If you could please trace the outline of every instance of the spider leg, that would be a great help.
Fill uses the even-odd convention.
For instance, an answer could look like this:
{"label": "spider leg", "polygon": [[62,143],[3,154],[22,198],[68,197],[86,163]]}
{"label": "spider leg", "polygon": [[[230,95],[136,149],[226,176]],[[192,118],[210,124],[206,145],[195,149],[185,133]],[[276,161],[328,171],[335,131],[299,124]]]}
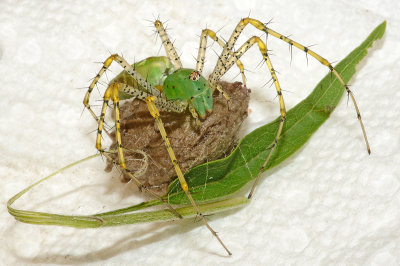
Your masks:
{"label": "spider leg", "polygon": [[[186,102],[182,102],[179,100],[168,100],[162,97],[155,97],[155,103],[158,109],[163,111],[180,113],[186,110],[187,104]],[[145,101],[148,96],[151,96],[151,94],[143,91],[132,86],[122,83],[118,83],[120,88],[119,89],[119,90],[132,96],[133,99],[138,99],[144,101]]]}
{"label": "spider leg", "polygon": [[253,36],[244,43],[228,60],[225,64],[225,68],[221,70],[221,75],[225,74],[239,58],[251,47],[255,44],[257,44],[270,73],[276,89],[280,105],[280,116],[281,116],[277,132],[273,143],[270,148],[270,150],[266,159],[261,167],[255,180],[252,188],[249,194],[248,198],[252,198],[251,197],[254,191],[256,185],[261,175],[269,161],[272,154],[276,147],[282,131],[284,123],[286,119],[286,109],[282,92],[277,76],[270,59],[268,53],[267,47],[265,43],[257,36]]}
{"label": "spider leg", "polygon": [[362,130],[368,153],[370,154],[370,148],[366,133],[365,128],[362,121],[360,112],[353,94],[341,76],[328,60],[327,60],[315,52],[306,47],[283,35],[269,28],[263,23],[258,20],[251,18],[243,18],[238,24],[232,34],[230,38],[226,44],[216,65],[213,72],[210,76],[210,83],[215,84],[219,79],[223,75],[219,75],[226,69],[226,65],[224,60],[231,52],[235,43],[242,31],[249,23],[259,30],[271,35],[303,51],[313,57],[317,60],[323,65],[327,66],[340,82],[346,90],[352,101],[355,108],[360,125]]}
{"label": "spider leg", "polygon": [[[136,184],[139,188],[144,190],[151,195],[160,200],[174,213],[180,218],[183,217],[164,199],[148,189],[148,188],[141,183],[136,176],[137,173],[133,173],[128,169],[126,167],[122,144],[121,135],[120,116],[119,99],[118,92],[127,85],[119,83],[113,83],[108,86],[104,95],[102,110],[98,124],[98,129],[96,141],[96,149],[100,152],[113,162],[114,161],[107,153],[102,147],[101,140],[101,136],[104,124],[105,115],[110,99],[113,101],[115,117],[115,125],[116,135],[117,149],[119,161],[118,165],[120,166],[121,170],[128,174],[128,175]],[[142,98],[144,97],[138,94],[138,99]],[[140,94],[141,90],[137,93]]]}
{"label": "spider leg", "polygon": [[[124,92],[130,93],[135,97],[143,100],[148,94],[159,96],[160,92],[140,75],[136,73],[132,66],[123,58],[117,54],[113,54],[106,59],[102,67],[90,85],[83,101],[84,105],[90,112],[94,118],[98,123],[98,131],[96,141],[96,148],[108,158],[111,159],[105,152],[101,145],[101,135],[103,130],[105,115],[108,105],[109,100],[112,99],[115,107],[116,103],[119,103],[118,90],[124,90]],[[144,91],[139,91],[125,84],[117,83],[110,84],[105,93],[103,99],[103,104],[100,118],[97,117],[90,107],[89,102],[91,92],[101,77],[109,67],[114,60],[130,75],[135,79]],[[149,190],[144,186],[140,182],[126,167],[125,161],[123,155],[121,142],[119,142],[118,147],[119,162],[120,168],[130,176],[140,188],[144,188],[144,190],[158,199],[165,203],[166,206],[180,218],[182,218],[182,216],[174,210],[172,206],[162,198]],[[174,110],[183,108],[175,104],[171,103],[165,106]],[[159,97],[158,97],[161,106],[166,101]],[[119,133],[117,129],[117,136]],[[115,103],[114,100],[118,100]]]}
{"label": "spider leg", "polygon": [[93,111],[90,106],[89,101],[91,93],[101,77],[110,66],[113,61],[117,62],[120,66],[126,70],[128,74],[132,76],[144,90],[144,91],[153,95],[160,95],[160,91],[158,90],[137,73],[135,71],[131,65],[122,57],[116,54],[113,54],[106,59],[102,67],[89,86],[88,91],[87,91],[83,101],[84,106],[88,109],[91,114],[96,121],[99,122],[99,119]]}
{"label": "spider leg", "polygon": [[[247,52],[247,50],[251,48],[254,44],[258,44],[260,51],[264,57],[264,53],[267,55],[268,50],[266,50],[266,45],[258,36],[254,36],[250,38],[237,50],[237,51],[232,54],[232,56],[227,59],[224,63],[224,67],[220,71],[216,77],[218,81],[233,65],[243,54]],[[265,58],[264,59],[266,62]]]}
{"label": "spider leg", "polygon": [[162,41],[162,43],[165,49],[167,56],[172,62],[174,65],[176,69],[182,68],[182,64],[178,55],[171,41],[170,40],[168,35],[161,21],[157,19],[154,23],[156,30]]}
{"label": "spider leg", "polygon": [[182,188],[194,209],[196,210],[197,214],[202,220],[205,225],[210,231],[217,239],[230,256],[231,253],[219,237],[216,231],[213,230],[208,223],[204,215],[202,214],[194,200],[189,190],[188,185],[182,173],[176,158],[173,150],[168,139],[165,129],[158,110],[155,103],[155,96],[150,96],[146,98],[146,102],[148,106],[149,111],[155,120],[156,123],[162,137],[167,150],[176,172],[180,183]]}
{"label": "spider leg", "polygon": [[[215,32],[209,29],[203,29],[200,38],[200,43],[197,60],[196,69],[201,75],[205,61],[205,56],[207,44],[207,37],[209,37],[219,44],[223,49],[226,45],[225,42],[219,38],[217,36]],[[244,88],[245,86],[246,88],[246,78],[244,72],[244,67],[241,61],[237,59],[236,63],[240,71],[242,78]],[[225,63],[228,58],[222,58],[222,59]],[[230,55],[234,55],[232,51],[230,51]]]}

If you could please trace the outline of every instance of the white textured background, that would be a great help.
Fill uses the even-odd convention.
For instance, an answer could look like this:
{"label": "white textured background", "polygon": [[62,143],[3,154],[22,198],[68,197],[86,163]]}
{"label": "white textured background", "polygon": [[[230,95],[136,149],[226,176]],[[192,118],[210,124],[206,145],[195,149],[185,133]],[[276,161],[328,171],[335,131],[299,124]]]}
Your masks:
{"label": "white textured background", "polygon": [[[400,46],[400,4],[396,1],[338,1],[235,1],[230,2],[215,1],[211,4],[198,4],[170,1],[96,3],[99,1],[78,1],[67,3],[52,1],[0,1],[0,151],[0,224],[0,265],[38,264],[149,265],[185,265],[189,264],[228,265],[296,264],[311,265],[343,264],[354,265],[399,265],[400,257],[400,129]],[[250,205],[238,211],[209,217],[210,222],[233,252],[233,257],[225,257],[224,251],[204,226],[191,220],[176,222],[81,230],[69,228],[28,225],[17,222],[5,211],[6,200],[29,184],[67,164],[96,152],[94,146],[96,124],[86,111],[82,114],[84,91],[75,88],[87,86],[101,66],[92,62],[103,61],[112,52],[122,53],[129,62],[158,54],[160,43],[152,35],[151,20],[160,15],[162,20],[168,20],[169,33],[182,57],[185,66],[194,67],[201,28],[209,27],[227,38],[241,17],[246,17],[251,10],[251,16],[266,22],[273,18],[272,28],[306,45],[318,44],[312,48],[332,61],[337,62],[363,41],[374,28],[384,20],[388,21],[386,36],[358,68],[358,72],[350,83],[358,101],[372,148],[372,156],[367,155],[358,122],[352,105],[343,100],[331,117],[301,150],[282,165],[266,174]],[[80,166],[45,184],[23,198],[16,206],[30,209],[85,214],[127,206],[144,198],[133,186],[120,183],[118,173],[103,173],[104,163],[99,159]],[[303,99],[328,71],[309,56],[308,66],[303,52],[294,51],[292,65],[287,45],[271,38],[268,46],[275,53],[272,58],[283,88],[288,91],[284,94],[288,109]],[[257,67],[261,57],[255,48],[243,60],[248,71],[249,87],[253,89],[252,113],[246,125],[248,129],[266,122],[278,115],[278,106],[273,87],[261,87],[269,78],[265,69]],[[215,62],[215,52],[208,52],[208,70]],[[258,32],[248,29],[243,34],[248,37]],[[220,52],[219,46],[213,45],[214,50]]]}

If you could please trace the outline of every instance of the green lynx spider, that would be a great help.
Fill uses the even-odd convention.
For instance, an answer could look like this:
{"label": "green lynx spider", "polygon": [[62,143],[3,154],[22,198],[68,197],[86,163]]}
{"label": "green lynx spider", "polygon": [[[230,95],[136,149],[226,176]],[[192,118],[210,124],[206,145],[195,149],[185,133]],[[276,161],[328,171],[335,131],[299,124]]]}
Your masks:
{"label": "green lynx spider", "polygon": [[[183,68],[180,59],[161,22],[157,19],[154,24],[166,52],[167,57],[150,57],[131,66],[124,58],[116,54],[109,56],[105,61],[102,67],[90,85],[83,101],[85,106],[98,123],[98,129],[96,143],[96,147],[101,153],[110,158],[106,150],[102,148],[101,140],[105,116],[109,101],[112,100],[115,113],[115,125],[118,156],[119,160],[114,163],[119,165],[122,170],[129,175],[139,187],[154,195],[142,185],[133,172],[126,168],[123,146],[121,142],[121,135],[119,103],[121,98],[132,97],[146,102],[150,113],[154,118],[174,167],[182,188],[198,215],[230,256],[231,253],[216,233],[210,226],[193,199],[169,141],[158,111],[183,112],[188,109],[198,125],[201,119],[205,118],[207,113],[212,111],[213,106],[212,95],[216,88],[225,97],[229,106],[229,97],[218,84],[219,79],[235,64],[239,67],[244,86],[246,86],[246,79],[243,65],[239,59],[252,45],[257,44],[270,73],[277,92],[280,106],[280,122],[278,126],[274,143],[270,148],[269,154],[259,171],[248,198],[252,196],[256,185],[274,150],[278,143],[286,117],[286,110],[282,93],[276,74],[269,57],[266,44],[258,36],[254,36],[247,40],[240,48],[235,51],[234,46],[243,29],[249,24],[261,31],[277,38],[303,51],[316,59],[323,65],[327,66],[343,85],[354,104],[367,147],[368,153],[370,153],[370,149],[360,113],[353,95],[346,83],[333,66],[327,60],[308,48],[274,31],[258,20],[251,18],[242,18],[238,24],[229,39],[226,43],[216,36],[214,31],[207,29],[203,30],[200,37],[200,45],[195,69]],[[89,105],[90,94],[100,78],[109,67],[113,61],[117,62],[124,70],[111,81],[106,89],[100,117],[98,118]],[[218,43],[223,49],[214,69],[208,80],[202,76],[208,36]],[[180,216],[163,198],[156,196],[161,200],[179,217]]]}

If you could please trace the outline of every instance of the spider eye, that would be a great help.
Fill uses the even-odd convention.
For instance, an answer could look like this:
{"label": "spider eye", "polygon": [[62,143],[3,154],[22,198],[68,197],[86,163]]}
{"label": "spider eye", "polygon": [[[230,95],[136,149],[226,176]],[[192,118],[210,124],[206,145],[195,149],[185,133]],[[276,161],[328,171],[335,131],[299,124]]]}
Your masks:
{"label": "spider eye", "polygon": [[198,81],[200,78],[200,73],[198,71],[194,71],[189,75],[189,79],[193,81]]}

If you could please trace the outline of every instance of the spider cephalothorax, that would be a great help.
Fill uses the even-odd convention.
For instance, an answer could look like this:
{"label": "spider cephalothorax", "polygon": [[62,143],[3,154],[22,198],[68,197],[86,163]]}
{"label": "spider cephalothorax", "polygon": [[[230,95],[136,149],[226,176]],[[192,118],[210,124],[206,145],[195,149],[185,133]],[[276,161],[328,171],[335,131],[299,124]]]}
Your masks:
{"label": "spider cephalothorax", "polygon": [[213,107],[212,92],[210,88],[207,80],[196,71],[192,69],[181,68],[177,70],[170,75],[165,79],[163,87],[163,91],[167,99],[173,100],[177,99],[183,102],[188,101],[188,104],[192,105],[198,114],[201,118],[205,118],[206,112],[211,112]]}

